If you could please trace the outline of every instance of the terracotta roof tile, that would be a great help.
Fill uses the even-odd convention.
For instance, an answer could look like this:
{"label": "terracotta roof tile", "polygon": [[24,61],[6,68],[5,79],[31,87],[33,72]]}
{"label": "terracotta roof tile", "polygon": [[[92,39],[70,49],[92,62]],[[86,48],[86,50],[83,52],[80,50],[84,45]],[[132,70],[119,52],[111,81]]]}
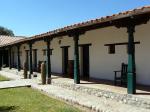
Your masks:
{"label": "terracotta roof tile", "polygon": [[6,45],[6,44],[14,42],[24,38],[25,37],[20,37],[18,36],[14,37],[8,36],[0,35],[0,46]]}

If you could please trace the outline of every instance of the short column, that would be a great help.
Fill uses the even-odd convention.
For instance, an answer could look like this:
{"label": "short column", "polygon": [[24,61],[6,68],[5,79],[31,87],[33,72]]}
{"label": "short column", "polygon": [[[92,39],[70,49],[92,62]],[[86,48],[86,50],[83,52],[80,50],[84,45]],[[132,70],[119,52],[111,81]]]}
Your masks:
{"label": "short column", "polygon": [[46,52],[47,50],[46,57],[46,63],[47,77],[47,84],[51,84],[51,65],[50,52],[50,47],[52,39],[52,38],[48,39],[45,39],[46,45]]}

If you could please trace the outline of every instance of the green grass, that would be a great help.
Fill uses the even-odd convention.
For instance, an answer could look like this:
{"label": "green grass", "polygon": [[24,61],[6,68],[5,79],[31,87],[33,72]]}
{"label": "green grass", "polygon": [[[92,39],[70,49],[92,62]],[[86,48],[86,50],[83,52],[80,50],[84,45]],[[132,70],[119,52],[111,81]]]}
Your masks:
{"label": "green grass", "polygon": [[31,89],[32,88],[22,87],[24,88],[19,88],[5,89],[1,89],[0,92],[0,112],[81,112],[80,110],[67,104],[63,102],[49,97],[40,93],[39,91]]}
{"label": "green grass", "polygon": [[10,80],[6,78],[0,75],[0,81],[7,81]]}

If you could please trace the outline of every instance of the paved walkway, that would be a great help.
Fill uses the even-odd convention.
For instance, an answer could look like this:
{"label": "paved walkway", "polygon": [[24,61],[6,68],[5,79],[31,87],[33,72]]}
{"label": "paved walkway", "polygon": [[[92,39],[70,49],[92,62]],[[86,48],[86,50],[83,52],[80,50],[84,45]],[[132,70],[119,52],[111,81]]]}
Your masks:
{"label": "paved walkway", "polygon": [[27,79],[23,79],[21,80],[16,80],[8,81],[4,81],[0,82],[0,89],[12,88],[19,87],[26,87],[31,86],[32,82],[32,81]]}
{"label": "paved walkway", "polygon": [[[15,69],[16,74],[15,73],[11,73],[8,71],[9,72],[5,71],[0,71],[0,75],[8,78],[12,80],[24,79],[22,78],[24,77],[20,75],[16,75],[19,73],[18,72],[17,73]],[[7,76],[6,74],[7,72]]]}
{"label": "paved walkway", "polygon": [[[65,100],[73,104],[78,104],[82,106],[86,107],[92,110],[99,112],[133,112],[150,112],[150,110],[148,109],[147,109],[136,107],[129,105],[120,103],[106,98],[100,98],[95,96],[84,94],[86,93],[75,92],[77,91],[70,90],[56,86],[52,85],[40,85],[37,83],[36,83],[34,79],[28,79],[26,80],[22,79],[21,80],[22,76],[16,75],[15,74],[6,72],[2,71],[0,71],[0,74],[11,79],[14,79],[14,83],[13,81],[10,81],[11,84],[15,86],[16,85],[15,82],[17,82],[19,84],[31,84],[31,87],[38,90],[43,92],[47,94],[48,95]],[[16,78],[15,80],[14,76],[15,75]],[[5,83],[7,83],[6,81]]]}

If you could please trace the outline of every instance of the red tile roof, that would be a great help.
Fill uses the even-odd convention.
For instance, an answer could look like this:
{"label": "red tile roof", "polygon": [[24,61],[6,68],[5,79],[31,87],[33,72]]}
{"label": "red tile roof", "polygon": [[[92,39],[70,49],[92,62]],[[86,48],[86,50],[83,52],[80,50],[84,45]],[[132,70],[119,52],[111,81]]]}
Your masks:
{"label": "red tile roof", "polygon": [[14,37],[8,36],[0,35],[0,46],[2,46],[16,41],[23,39],[25,37],[18,37],[20,36]]}
{"label": "red tile roof", "polygon": [[24,39],[17,41],[9,43],[10,44],[15,44],[20,42],[32,40],[45,37],[46,36],[51,36],[55,34],[58,34],[63,32],[67,32],[69,30],[78,29],[76,28],[81,28],[94,25],[99,24],[106,22],[117,20],[124,18],[138,15],[143,14],[150,13],[150,6],[144,6],[144,7],[133,9],[135,10],[124,11],[126,12],[121,12],[117,14],[112,14],[114,15],[99,18],[92,20],[88,20],[90,21],[83,22],[68,26],[61,28],[51,31],[37,35],[33,36],[29,38]]}
{"label": "red tile roof", "polygon": [[136,9],[123,12],[117,13],[119,14],[114,14],[110,16],[103,17],[91,20],[88,21],[75,24],[61,28],[51,31],[41,34],[33,36],[32,38],[40,38],[40,37],[52,35],[58,33],[65,31],[74,29],[83,27],[92,25],[97,24],[103,23],[109,21],[111,21],[123,18],[132,16],[137,15],[143,14],[146,13],[150,13],[150,6],[143,6],[145,7],[136,8]]}

